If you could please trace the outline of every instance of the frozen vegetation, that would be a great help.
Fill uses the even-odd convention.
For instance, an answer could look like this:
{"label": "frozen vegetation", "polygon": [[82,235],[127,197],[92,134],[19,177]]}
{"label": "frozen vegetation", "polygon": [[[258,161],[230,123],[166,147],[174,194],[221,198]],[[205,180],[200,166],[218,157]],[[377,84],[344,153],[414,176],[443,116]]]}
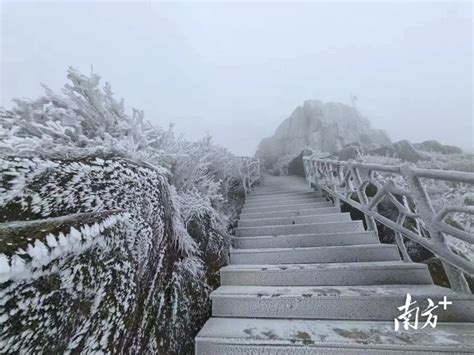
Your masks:
{"label": "frozen vegetation", "polygon": [[146,121],[142,111],[125,112],[124,102],[115,99],[108,83],[102,90],[97,74],[88,77],[70,68],[68,75],[70,81],[59,95],[45,87],[45,95],[35,100],[17,100],[12,110],[0,109],[0,352],[39,353],[79,352],[102,353],[188,353],[192,351],[194,336],[207,318],[210,310],[209,294],[217,285],[217,271],[226,261],[231,226],[242,196],[242,189],[234,157],[224,148],[214,145],[208,136],[197,142],[189,142],[174,134],[172,127],[165,130]]}

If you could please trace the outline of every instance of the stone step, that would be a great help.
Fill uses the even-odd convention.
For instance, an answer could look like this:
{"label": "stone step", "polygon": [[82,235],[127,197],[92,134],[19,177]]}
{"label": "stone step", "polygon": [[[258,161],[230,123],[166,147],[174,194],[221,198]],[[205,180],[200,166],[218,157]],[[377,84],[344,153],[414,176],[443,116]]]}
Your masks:
{"label": "stone step", "polygon": [[296,193],[308,192],[313,191],[312,189],[307,186],[303,188],[296,188],[290,189],[286,188],[274,189],[266,189],[268,190],[261,189],[257,189],[252,192],[248,195],[249,197],[256,196],[274,196],[283,194]]}
{"label": "stone step", "polygon": [[197,355],[216,355],[220,354],[233,355],[255,354],[276,355],[345,355],[349,354],[364,355],[418,355],[427,354],[431,355],[440,354],[474,354],[474,327],[472,323],[439,323],[436,328],[428,327],[416,330],[411,329],[407,330],[402,328],[394,332],[394,321],[352,321],[330,320],[274,319],[233,318],[213,318],[208,321],[197,335],[195,349]]}
{"label": "stone step", "polygon": [[385,261],[379,262],[334,263],[316,264],[249,265],[230,265],[220,269],[221,279],[221,285],[274,286],[330,286],[337,285],[341,286],[358,285],[377,285],[432,284],[431,276],[426,265],[417,263],[408,263],[400,261]]}
{"label": "stone step", "polygon": [[279,187],[294,188],[302,186],[308,186],[308,185],[305,179],[282,179],[282,177],[278,177],[277,180],[272,181],[268,180],[261,181],[260,185],[259,183],[259,188],[266,189],[270,188]]}
{"label": "stone step", "polygon": [[240,227],[236,228],[235,233],[236,237],[258,236],[281,235],[303,234],[316,233],[363,231],[364,227],[362,221],[349,221],[347,222],[339,222],[317,223],[290,225],[270,226],[248,227]]}
{"label": "stone step", "polygon": [[305,197],[303,198],[299,198],[287,199],[276,201],[266,201],[246,202],[244,206],[246,208],[265,207],[279,205],[301,204],[312,203],[326,202],[329,201],[325,198],[321,197]]}
{"label": "stone step", "polygon": [[[221,286],[211,294],[213,318],[209,319],[196,338],[196,354],[291,354],[407,354],[474,353],[474,296],[455,293],[451,290],[434,285],[426,264],[402,262],[396,245],[381,244],[374,232],[364,230],[362,221],[351,221],[350,216],[325,198],[327,193],[312,190],[302,178],[264,176],[262,182],[247,196],[232,243],[230,254],[231,265],[221,268]],[[394,330],[394,319],[403,312],[397,308],[405,304],[409,292],[420,312],[420,330]],[[428,298],[438,306],[433,312],[438,321],[436,329],[429,326],[421,329],[427,317],[421,315],[429,305]],[[437,303],[446,297],[450,303],[446,311]]]}
{"label": "stone step", "polygon": [[411,295],[412,299],[422,311],[429,307],[428,297],[437,305],[446,296],[448,302],[452,302],[445,310],[440,306],[432,312],[438,317],[438,321],[449,322],[474,322],[474,296],[456,293],[450,289],[433,285],[390,285],[388,286],[332,286],[328,287],[302,286],[283,287],[269,286],[221,286],[211,294],[212,304],[212,315],[220,317],[286,318],[315,319],[381,320],[392,320],[398,317],[401,313],[397,308],[405,304],[407,293]]}
{"label": "stone step", "polygon": [[392,244],[368,244],[364,245],[336,246],[314,247],[287,248],[230,249],[230,261],[232,265],[241,264],[301,264],[324,263],[364,262],[371,261],[393,261],[400,260],[400,257],[397,246]]}
{"label": "stone step", "polygon": [[311,191],[306,192],[292,193],[274,195],[262,196],[255,196],[249,195],[247,196],[245,201],[247,202],[264,201],[274,201],[283,200],[291,198],[312,197],[323,197],[323,195],[319,193]]}
{"label": "stone step", "polygon": [[259,186],[260,189],[283,188],[288,188],[288,189],[308,186],[308,185],[305,179],[301,178],[289,179],[285,179],[281,177],[278,177],[277,180],[272,181],[266,180],[261,182]]}
{"label": "stone step", "polygon": [[340,213],[340,209],[332,205],[329,207],[321,207],[305,209],[291,209],[278,211],[245,213],[240,213],[240,220],[246,220],[266,218],[290,217],[293,216],[306,216],[323,214]]}
{"label": "stone step", "polygon": [[275,179],[273,180],[269,180],[267,179],[263,180],[259,186],[260,188],[264,188],[281,187],[281,186],[291,188],[301,186],[306,186],[307,184],[306,180],[303,178],[295,177],[291,178],[283,177],[279,176],[281,177],[275,177]]}
{"label": "stone step", "polygon": [[334,213],[332,214],[324,214],[308,216],[283,217],[277,218],[267,218],[247,220],[241,220],[237,223],[239,227],[252,227],[261,226],[284,225],[288,225],[301,224],[329,222],[344,221],[351,221],[350,213]]}
{"label": "stone step", "polygon": [[305,203],[295,202],[293,203],[276,203],[270,206],[251,207],[244,206],[241,211],[241,213],[246,214],[246,213],[265,212],[273,211],[292,210],[307,209],[311,208],[326,207],[334,206],[333,202],[317,202]]}
{"label": "stone step", "polygon": [[307,234],[275,236],[263,236],[239,238],[232,238],[233,248],[245,248],[249,249],[254,248],[284,248],[307,247],[333,246],[340,245],[358,245],[379,243],[378,239],[373,232],[367,231],[362,232],[327,233],[319,234]]}

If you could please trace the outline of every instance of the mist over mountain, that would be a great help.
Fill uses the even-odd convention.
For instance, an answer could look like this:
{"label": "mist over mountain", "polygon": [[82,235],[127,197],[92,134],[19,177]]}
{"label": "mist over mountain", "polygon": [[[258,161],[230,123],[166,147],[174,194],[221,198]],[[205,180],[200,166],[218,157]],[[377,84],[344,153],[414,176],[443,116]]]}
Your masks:
{"label": "mist over mountain", "polygon": [[427,167],[466,171],[471,171],[473,157],[471,153],[453,145],[445,145],[436,140],[432,139],[418,143],[404,139],[392,142],[385,130],[373,127],[369,119],[365,117],[353,106],[335,102],[323,102],[319,100],[307,100],[300,106],[296,107],[289,117],[278,126],[272,136],[262,139],[254,156],[260,159],[263,165],[272,174],[299,174],[303,172],[301,156],[315,153],[332,159],[343,160],[354,159],[362,161],[371,161],[389,164],[400,164],[404,162],[416,163]]}
{"label": "mist over mountain", "polygon": [[368,119],[364,117],[353,107],[341,103],[331,102],[325,103],[318,100],[306,100],[302,106],[298,106],[289,117],[278,126],[273,136],[263,139],[258,146],[255,156],[264,160],[267,167],[271,166],[279,157],[287,155],[298,155],[305,147],[322,152],[335,153],[348,144],[354,142],[360,142],[367,146],[374,148],[391,143],[390,139],[384,130],[372,128]]}
{"label": "mist over mountain", "polygon": [[[159,354],[171,355],[308,354],[415,353],[474,353],[474,136],[472,116],[472,6],[471,2],[293,1],[30,1],[0,0],[0,354]],[[421,309],[420,330],[410,325]],[[404,329],[393,329],[399,320]]]}

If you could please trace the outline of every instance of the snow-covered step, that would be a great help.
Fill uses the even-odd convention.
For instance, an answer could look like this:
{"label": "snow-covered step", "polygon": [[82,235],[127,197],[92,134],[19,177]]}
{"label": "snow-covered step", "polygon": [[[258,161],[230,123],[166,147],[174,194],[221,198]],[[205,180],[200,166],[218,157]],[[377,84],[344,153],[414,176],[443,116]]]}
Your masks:
{"label": "snow-covered step", "polygon": [[296,198],[313,197],[325,197],[321,194],[313,191],[308,191],[306,192],[290,193],[274,195],[273,194],[266,196],[256,196],[248,195],[246,198],[245,202],[248,203],[258,201],[276,201]]}
{"label": "snow-covered step", "polygon": [[400,261],[386,261],[382,262],[329,263],[319,264],[304,264],[256,265],[230,265],[220,269],[221,285],[274,286],[327,286],[337,285],[341,286],[358,285],[375,285],[432,284],[431,276],[426,265],[417,263],[408,263]]}
{"label": "snow-covered step", "polygon": [[304,188],[309,188],[309,186],[306,182],[299,180],[291,180],[289,181],[281,181],[277,183],[263,183],[258,186],[255,191],[265,191],[275,189],[286,189],[288,190]]}
{"label": "snow-covered step", "polygon": [[400,256],[396,245],[386,244],[367,244],[365,245],[335,246],[313,247],[285,248],[231,249],[230,254],[230,262],[235,265],[240,264],[286,264],[331,263],[379,261],[393,261],[400,260]]}
{"label": "snow-covered step", "polygon": [[299,198],[285,199],[277,201],[264,201],[246,202],[245,205],[246,208],[267,207],[269,206],[282,205],[301,204],[312,203],[327,202],[327,199],[322,197],[306,197],[302,198]]}
{"label": "snow-covered step", "polygon": [[263,181],[258,187],[258,190],[265,190],[279,188],[293,189],[303,187],[308,187],[308,186],[307,182],[303,179],[302,179],[295,177],[290,178],[286,177],[276,177],[274,181],[268,180]]}
{"label": "snow-covered step", "polygon": [[308,187],[303,187],[305,188],[286,189],[282,188],[278,189],[267,189],[269,190],[258,189],[253,192],[249,194],[249,197],[256,196],[271,196],[282,195],[292,193],[298,193],[314,191]]}
{"label": "snow-covered step", "polygon": [[363,231],[364,227],[362,221],[349,221],[345,222],[312,223],[308,224],[283,225],[271,226],[249,227],[238,227],[235,231],[236,237],[259,236],[272,235],[283,235],[300,234],[317,233],[340,232]]}
{"label": "snow-covered step", "polygon": [[275,177],[269,176],[268,179],[266,177],[259,186],[260,189],[265,189],[277,187],[281,187],[282,186],[288,188],[294,188],[300,186],[307,186],[306,181],[302,178],[294,176],[281,176]]}
{"label": "snow-covered step", "polygon": [[328,207],[333,206],[333,203],[328,201],[329,202],[318,202],[302,203],[298,202],[290,203],[276,203],[270,206],[247,207],[245,204],[241,212],[245,214],[247,213],[264,212],[276,211],[289,210],[295,210],[315,208],[324,207]]}
{"label": "snow-covered step", "polygon": [[292,209],[277,211],[245,213],[240,213],[240,220],[254,219],[267,218],[288,217],[295,216],[305,216],[323,214],[339,213],[340,209],[336,207],[331,204],[331,205],[327,207],[323,207],[304,209]]}
{"label": "snow-covered step", "polygon": [[400,315],[398,308],[405,303],[407,292],[412,296],[412,300],[417,302],[416,306],[423,310],[428,308],[428,297],[436,304],[446,296],[448,301],[453,303],[444,312],[442,308],[435,310],[438,321],[453,322],[474,322],[474,296],[456,293],[450,289],[433,285],[390,285],[388,286],[294,286],[290,287],[262,286],[221,286],[211,294],[212,302],[212,315],[218,317],[288,318],[315,319],[381,320],[392,320]]}
{"label": "snow-covered step", "polygon": [[[262,185],[247,196],[232,243],[229,266],[221,268],[221,287],[212,293],[213,316],[196,337],[196,354],[399,354],[472,353],[474,349],[474,299],[473,295],[457,294],[451,290],[434,285],[426,264],[402,262],[396,245],[381,244],[375,233],[364,230],[362,221],[351,221],[350,216],[325,198],[325,193],[315,192],[305,184],[304,179],[293,177],[265,177]],[[439,321],[436,329],[428,327],[420,331],[393,331],[393,319],[401,314],[398,308],[405,303],[407,293],[411,294],[421,312],[428,307],[428,297],[436,303],[446,296],[451,303],[447,311],[436,312]]]}
{"label": "snow-covered step", "polygon": [[341,221],[351,221],[350,213],[333,213],[331,214],[324,214],[305,216],[284,217],[274,218],[267,218],[247,220],[241,220],[237,223],[239,227],[255,227],[260,226],[283,225],[305,224],[312,223],[334,222]]}
{"label": "snow-covered step", "polygon": [[362,232],[327,233],[315,234],[302,234],[292,235],[270,236],[263,236],[239,238],[232,238],[233,248],[245,248],[249,249],[256,248],[284,248],[307,247],[330,246],[341,245],[358,245],[379,243],[378,239],[373,232],[367,231]]}
{"label": "snow-covered step", "polygon": [[305,198],[309,198],[313,197],[318,198],[327,197],[323,195],[322,194],[310,191],[306,192],[294,193],[291,193],[280,195],[256,196],[247,196],[245,201],[246,203],[250,203],[260,201],[265,202],[284,200],[292,199]]}
{"label": "snow-covered step", "polygon": [[448,354],[457,355],[474,353],[474,328],[471,324],[461,323],[439,323],[436,328],[428,327],[415,331],[411,329],[394,331],[393,321],[357,321],[282,319],[222,318],[211,318],[196,337],[196,354],[217,355],[223,354],[230,355],[258,354],[273,355],[318,355],[322,354],[341,355],[353,354],[360,355],[397,355]]}

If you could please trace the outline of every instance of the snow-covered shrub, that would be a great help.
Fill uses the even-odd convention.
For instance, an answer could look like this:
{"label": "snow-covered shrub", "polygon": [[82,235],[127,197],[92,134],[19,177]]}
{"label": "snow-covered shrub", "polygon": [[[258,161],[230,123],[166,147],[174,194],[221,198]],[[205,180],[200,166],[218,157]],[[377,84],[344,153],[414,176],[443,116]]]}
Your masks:
{"label": "snow-covered shrub", "polygon": [[[236,162],[233,155],[224,148],[212,144],[209,136],[197,142],[188,142],[180,136],[176,137],[171,126],[166,131],[145,120],[142,111],[134,109],[130,115],[125,112],[123,100],[117,101],[114,97],[110,86],[107,82],[102,90],[99,86],[100,78],[96,73],[88,77],[71,68],[67,74],[72,84],[66,84],[61,96],[45,87],[45,95],[36,100],[16,99],[16,106],[10,110],[0,109],[0,154],[20,156],[44,156],[54,158],[78,158],[91,155],[104,157],[119,156],[146,163],[158,169],[166,168],[172,172],[172,181],[185,204],[183,210],[188,214],[185,219],[191,218],[193,213],[205,205],[210,216],[214,213],[212,205],[219,205],[239,181]],[[197,194],[206,201],[195,205]]]}
{"label": "snow-covered shrub", "polygon": [[228,200],[229,195],[239,182],[239,177],[234,157],[229,151],[224,148],[211,144],[210,136],[204,139],[194,143],[190,143],[183,147],[181,153],[176,155],[175,161],[172,171],[172,179],[173,183],[179,191],[183,215],[186,224],[193,219],[202,220],[206,216],[210,218],[215,228],[221,228],[225,226],[227,221],[220,219],[224,216],[215,213],[215,210],[222,210],[223,206]]}
{"label": "snow-covered shrub", "polygon": [[40,154],[52,157],[69,158],[91,155],[111,154],[137,158],[148,155],[153,146],[153,154],[159,154],[159,145],[167,133],[144,120],[143,112],[134,109],[131,116],[125,113],[123,101],[119,102],[114,98],[109,84],[105,84],[104,90],[99,88],[99,76],[94,74],[90,78],[70,68],[67,76],[73,84],[66,84],[63,90],[63,95],[57,95],[45,86],[45,95],[35,100],[15,99],[16,106],[11,110],[0,110],[0,151],[5,154],[26,155],[36,155]]}
{"label": "snow-covered shrub", "polygon": [[[2,174],[0,194],[0,301],[7,306],[0,311],[0,346],[2,350],[32,352],[95,351],[145,353],[187,353],[192,351],[194,337],[210,312],[209,292],[217,285],[217,270],[225,263],[229,241],[227,230],[235,215],[241,188],[235,158],[228,150],[213,144],[208,136],[199,142],[189,142],[174,134],[173,127],[164,130],[144,120],[143,112],[136,110],[127,115],[123,102],[115,99],[108,84],[101,90],[97,74],[88,77],[70,68],[68,75],[71,83],[65,86],[61,96],[45,88],[45,95],[35,100],[16,100],[16,106],[9,110],[0,108],[0,154]],[[23,276],[17,280],[11,275],[13,269]]]}
{"label": "snow-covered shrub", "polygon": [[218,270],[227,263],[227,252],[230,245],[230,240],[228,231],[237,217],[238,208],[243,201],[243,192],[234,156],[228,150],[212,144],[209,136],[197,142],[182,144],[179,153],[173,155],[174,161],[171,167],[172,176],[171,180],[177,191],[177,198],[179,202],[181,215],[188,232],[197,243],[204,266],[204,271],[210,286],[218,287]]}

